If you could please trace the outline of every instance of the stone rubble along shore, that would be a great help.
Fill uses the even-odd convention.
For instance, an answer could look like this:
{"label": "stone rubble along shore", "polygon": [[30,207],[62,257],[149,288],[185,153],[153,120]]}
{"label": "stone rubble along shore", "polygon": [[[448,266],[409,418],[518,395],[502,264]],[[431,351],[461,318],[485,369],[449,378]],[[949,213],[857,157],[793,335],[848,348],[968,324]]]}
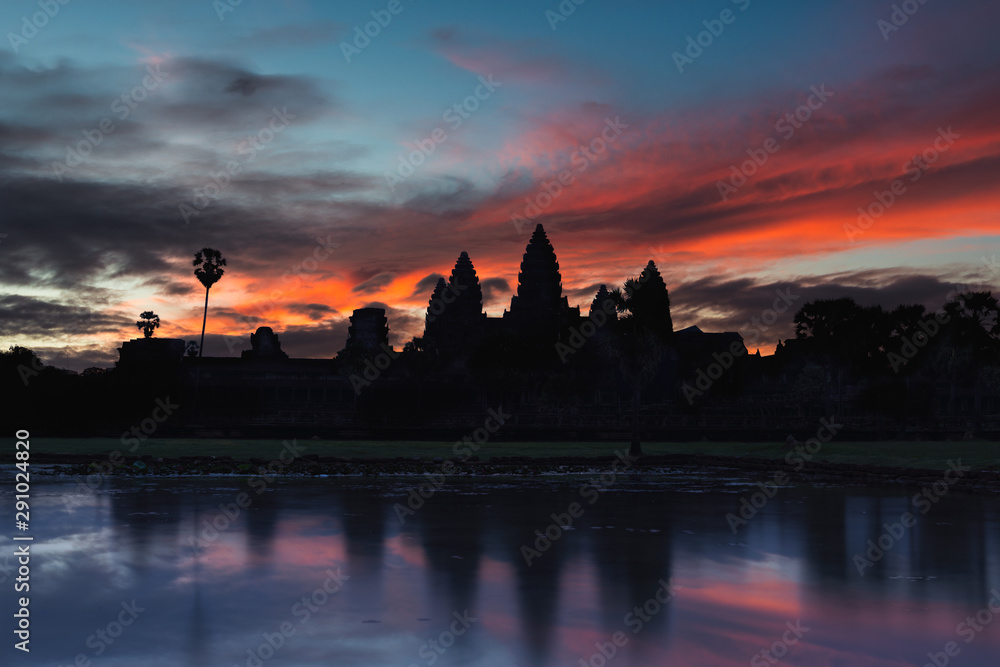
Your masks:
{"label": "stone rubble along shore", "polygon": [[[188,456],[175,458],[125,457],[119,465],[110,467],[110,474],[117,476],[172,476],[276,474],[280,476],[297,477],[360,475],[364,476],[440,474],[444,464],[458,476],[530,476],[542,474],[587,474],[610,468],[618,459],[614,456],[586,457],[492,457],[488,459],[397,457],[393,458],[320,456],[312,453],[279,465],[264,459],[237,460],[229,456],[209,457]],[[845,485],[849,486],[926,485],[940,479],[941,472],[936,469],[809,461],[791,465],[780,459],[700,454],[645,455],[631,464],[628,474],[635,475],[688,471],[711,477],[745,477],[749,480],[772,479],[778,471],[785,472],[792,484]],[[33,462],[46,466],[52,475],[79,475],[108,471],[107,458],[89,454],[38,454]],[[1000,493],[1000,470],[970,470],[956,480],[953,488],[972,492]],[[36,469],[36,474],[44,474],[45,469]]]}

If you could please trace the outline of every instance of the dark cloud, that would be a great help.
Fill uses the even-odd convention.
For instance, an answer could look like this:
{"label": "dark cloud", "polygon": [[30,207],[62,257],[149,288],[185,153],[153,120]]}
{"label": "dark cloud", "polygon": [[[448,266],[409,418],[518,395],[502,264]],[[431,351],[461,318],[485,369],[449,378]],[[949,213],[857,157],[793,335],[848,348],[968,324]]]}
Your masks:
{"label": "dark cloud", "polygon": [[234,80],[225,88],[225,92],[231,92],[240,94],[244,96],[248,96],[252,94],[259,88],[261,84],[260,80],[254,77],[244,76],[240,76]]}
{"label": "dark cloud", "polygon": [[[954,290],[963,287],[935,276],[916,274],[906,270],[872,270],[821,276],[785,282],[760,282],[749,278],[725,279],[710,277],[682,284],[671,290],[671,308],[675,329],[696,325],[705,331],[737,331],[745,335],[755,328],[760,331],[759,339],[753,342],[766,350],[778,341],[794,337],[793,315],[807,303],[818,300],[850,297],[862,306],[879,305],[889,311],[899,305],[921,304],[930,310],[939,310]],[[765,325],[750,324],[755,320]]]}
{"label": "dark cloud", "polygon": [[164,285],[167,295],[185,294],[185,281],[194,280],[185,264],[183,279],[177,275],[176,259],[192,257],[195,250],[205,246],[218,248],[230,259],[229,274],[265,267],[296,266],[312,255],[320,238],[326,241],[331,234],[327,226],[284,217],[288,214],[261,207],[245,208],[233,202],[217,201],[186,226],[176,207],[190,195],[179,188],[107,183],[56,182],[30,177],[16,178],[0,174],[0,200],[4,200],[3,227],[13,230],[3,242],[4,261],[0,263],[0,284],[65,289],[74,293],[110,274],[143,279]]}
{"label": "dark cloud", "polygon": [[45,365],[49,365],[78,372],[90,367],[113,368],[120,357],[115,345],[89,344],[79,344],[71,347],[31,346],[32,350]]}
{"label": "dark cloud", "polygon": [[[581,288],[571,289],[565,289],[564,292],[571,303],[579,303],[583,305],[585,310],[593,300],[601,284],[595,283]],[[615,284],[613,285],[605,285],[609,291],[621,285]],[[624,283],[624,279],[620,282]]]}
{"label": "dark cloud", "polygon": [[443,278],[448,279],[444,276],[437,273],[431,273],[417,282],[411,295],[411,297],[425,297],[429,299],[439,279]]}
{"label": "dark cloud", "polygon": [[209,317],[217,319],[231,320],[252,330],[258,326],[270,326],[268,318],[248,312],[222,307],[210,307]]}
{"label": "dark cloud", "polygon": [[344,347],[347,337],[348,322],[346,317],[309,325],[303,325],[275,328],[280,340],[282,348],[291,358],[303,358],[332,359]]}
{"label": "dark cloud", "polygon": [[304,304],[295,303],[284,306],[291,311],[304,314],[312,320],[317,321],[326,319],[329,314],[338,312],[336,310],[327,305],[314,303]]}
{"label": "dark cloud", "polygon": [[356,285],[352,288],[352,292],[366,294],[378,292],[391,283],[395,277],[395,273],[391,272],[381,272],[362,282]]}
{"label": "dark cloud", "polygon": [[0,295],[0,335],[13,339],[17,337],[46,337],[67,334],[81,335],[107,333],[117,333],[134,328],[136,320],[84,306],[60,303],[33,297],[17,295]]}
{"label": "dark cloud", "polygon": [[165,296],[187,296],[197,292],[203,291],[200,283],[184,283],[173,280],[166,280],[159,277],[148,280],[146,284],[154,285],[158,287],[158,292]]}
{"label": "dark cloud", "polygon": [[492,303],[496,301],[505,301],[510,298],[512,291],[510,284],[505,278],[487,278],[480,281],[481,285],[484,305],[488,303]]}

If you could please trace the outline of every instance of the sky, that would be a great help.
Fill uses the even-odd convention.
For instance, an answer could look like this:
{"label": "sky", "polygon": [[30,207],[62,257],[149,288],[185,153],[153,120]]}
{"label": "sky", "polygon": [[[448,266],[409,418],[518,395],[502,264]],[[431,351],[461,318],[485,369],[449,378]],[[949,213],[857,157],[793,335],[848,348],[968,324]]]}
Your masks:
{"label": "sky", "polygon": [[290,357],[331,358],[345,345],[348,316],[358,307],[386,307],[394,347],[419,335],[433,286],[467,250],[484,285],[484,309],[493,318],[509,307],[522,254],[536,222],[543,224],[559,258],[565,295],[586,312],[599,285],[617,286],[654,259],[669,287],[675,328],[697,325],[705,331],[755,331],[747,346],[771,354],[777,341],[793,335],[792,314],[808,300],[849,296],[864,304],[940,306],[959,290],[996,288],[1000,231],[1000,5],[979,0],[809,3],[758,0],[529,2],[177,0],[168,4],[89,0],[13,0],[0,5],[0,344],[30,347],[47,363],[75,370],[113,366],[121,342],[138,336],[138,313],[153,309],[162,321],[157,337],[199,338],[205,291],[193,274],[193,254],[205,246],[222,251],[227,272],[210,292],[205,355],[238,356],[257,326],[272,326]]}

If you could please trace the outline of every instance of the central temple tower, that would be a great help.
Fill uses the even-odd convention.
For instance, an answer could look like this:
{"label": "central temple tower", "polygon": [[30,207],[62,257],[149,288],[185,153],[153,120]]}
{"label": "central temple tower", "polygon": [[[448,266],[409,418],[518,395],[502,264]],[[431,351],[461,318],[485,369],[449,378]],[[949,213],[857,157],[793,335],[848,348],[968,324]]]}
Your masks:
{"label": "central temple tower", "polygon": [[537,224],[524,253],[519,271],[517,292],[512,298],[509,312],[504,312],[504,319],[510,322],[516,334],[526,337],[556,340],[561,330],[579,318],[579,309],[569,307],[567,298],[562,294],[561,276],[555,252],[541,224]]}

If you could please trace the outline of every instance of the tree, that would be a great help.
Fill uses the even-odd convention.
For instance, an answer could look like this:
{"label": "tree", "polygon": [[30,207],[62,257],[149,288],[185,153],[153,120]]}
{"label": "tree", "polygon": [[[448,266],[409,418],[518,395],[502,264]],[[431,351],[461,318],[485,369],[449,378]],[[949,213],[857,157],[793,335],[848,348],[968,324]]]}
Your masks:
{"label": "tree", "polygon": [[960,294],[945,304],[944,309],[949,318],[953,332],[959,344],[970,347],[979,361],[989,361],[996,354],[1000,340],[1000,306],[997,299],[988,291],[983,292],[968,292]]}
{"label": "tree", "polygon": [[140,320],[136,322],[137,329],[143,330],[144,338],[148,338],[152,337],[154,330],[160,327],[160,317],[151,311],[145,311],[140,314]]}
{"label": "tree", "polygon": [[649,261],[634,284],[630,294],[633,306],[631,310],[638,319],[637,324],[660,337],[664,342],[668,341],[673,331],[668,290],[653,260]]}
{"label": "tree", "polygon": [[627,279],[623,289],[616,288],[610,292],[609,298],[615,305],[618,312],[626,316],[608,323],[615,328],[609,347],[632,390],[632,412],[630,456],[640,456],[642,452],[638,426],[642,387],[650,382],[658,371],[663,354],[672,332],[672,325],[669,312],[669,300],[666,287],[652,259],[638,278]]}
{"label": "tree", "polygon": [[185,351],[188,357],[197,357],[199,352],[200,348],[197,341],[191,340],[186,343]]}
{"label": "tree", "polygon": [[[975,427],[977,431],[981,429],[983,408],[982,403],[982,385],[983,371],[996,363],[1000,357],[1000,302],[988,291],[981,292],[967,292],[960,294],[945,304],[944,310],[948,317],[948,325],[953,343],[967,361],[966,368],[972,382],[974,395]],[[952,396],[954,393],[954,378]]]}
{"label": "tree", "polygon": [[835,299],[817,300],[804,304],[794,316],[796,339],[802,343],[801,348],[808,358],[822,367],[833,384],[828,384],[824,400],[828,412],[832,407],[831,390],[836,389],[838,408],[843,400],[844,380],[874,379],[885,370],[888,344],[893,325],[893,319],[878,305],[862,307],[849,297]]}
{"label": "tree", "polygon": [[195,275],[206,288],[206,292],[201,340],[199,347],[199,357],[203,356],[204,340],[207,319],[207,312],[210,287],[220,280],[224,272],[221,267],[226,266],[226,261],[219,251],[207,247],[196,253],[193,262]]}
{"label": "tree", "polygon": [[[46,367],[35,353],[30,349],[20,346],[12,345],[7,352],[0,351],[0,386],[6,382],[12,387],[26,387],[32,378],[38,375],[44,370],[52,367]],[[17,383],[12,379],[17,376]]]}

